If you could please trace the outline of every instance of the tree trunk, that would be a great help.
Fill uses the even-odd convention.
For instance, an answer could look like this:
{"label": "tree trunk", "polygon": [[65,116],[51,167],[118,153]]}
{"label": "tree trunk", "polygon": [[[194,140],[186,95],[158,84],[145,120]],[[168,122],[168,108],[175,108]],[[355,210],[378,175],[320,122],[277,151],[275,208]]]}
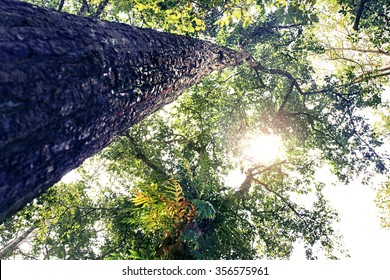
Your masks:
{"label": "tree trunk", "polygon": [[17,248],[19,247],[20,243],[24,241],[37,227],[38,226],[33,225],[25,230],[23,233],[16,238],[10,242],[1,249],[0,250],[0,259],[4,258],[7,254],[13,251]]}
{"label": "tree trunk", "polygon": [[246,59],[247,55],[197,39],[128,26],[123,24],[99,21],[44,9],[26,3],[10,0],[0,0],[0,223],[54,184],[65,174],[108,145],[131,126],[177,98],[183,90],[198,82],[201,78],[213,71],[236,65]]}

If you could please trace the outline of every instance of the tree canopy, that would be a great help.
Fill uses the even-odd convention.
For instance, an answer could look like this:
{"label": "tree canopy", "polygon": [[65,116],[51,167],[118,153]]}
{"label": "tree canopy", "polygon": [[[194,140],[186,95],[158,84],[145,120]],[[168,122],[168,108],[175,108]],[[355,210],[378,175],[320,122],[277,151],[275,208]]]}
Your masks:
{"label": "tree canopy", "polygon": [[[359,176],[367,184],[375,174],[388,172],[388,157],[380,148],[388,138],[388,127],[375,128],[367,119],[366,112],[388,112],[387,101],[383,99],[384,87],[388,85],[390,55],[388,1],[284,0],[207,1],[133,0],[56,0],[28,2],[75,14],[125,23],[205,39],[247,54],[248,58],[245,64],[210,75],[184,93],[177,102],[164,108],[131,128],[113,144],[85,162],[71,182],[60,182],[0,226],[1,258],[56,259],[289,259],[297,242],[304,244],[307,259],[316,259],[320,254],[332,259],[348,256],[340,234],[333,228],[339,217],[322,193],[324,185],[315,174],[318,169],[328,165],[344,184]],[[271,150],[264,141],[255,142],[265,136],[280,144],[270,159],[259,145]],[[378,193],[378,203],[388,210],[388,186]],[[251,150],[252,140],[256,148]]]}

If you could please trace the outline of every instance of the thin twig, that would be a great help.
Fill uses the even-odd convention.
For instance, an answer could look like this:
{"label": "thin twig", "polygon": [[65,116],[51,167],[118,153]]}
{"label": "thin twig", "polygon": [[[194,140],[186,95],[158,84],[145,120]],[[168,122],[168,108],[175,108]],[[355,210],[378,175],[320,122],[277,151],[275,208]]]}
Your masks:
{"label": "thin twig", "polygon": [[57,10],[58,11],[60,12],[62,9],[64,5],[65,1],[66,0],[61,0],[59,6]]}

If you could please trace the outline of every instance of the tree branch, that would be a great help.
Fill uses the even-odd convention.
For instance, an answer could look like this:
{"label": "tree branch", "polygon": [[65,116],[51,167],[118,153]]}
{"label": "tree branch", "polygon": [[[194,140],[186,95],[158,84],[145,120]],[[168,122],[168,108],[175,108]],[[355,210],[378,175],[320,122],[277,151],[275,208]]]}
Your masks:
{"label": "tree branch", "polygon": [[307,221],[303,218],[302,217],[301,213],[298,212],[291,204],[290,202],[277,192],[273,190],[265,183],[253,177],[252,176],[252,180],[263,187],[265,189],[269,192],[273,193],[275,195],[291,210],[297,217],[303,221],[306,226],[308,226],[308,225]]}
{"label": "tree branch", "polygon": [[248,169],[248,172],[251,174],[249,175],[255,176],[261,174],[265,172],[270,171],[276,167],[280,166],[281,165],[285,164],[288,162],[285,160],[283,161],[281,161],[268,166],[263,169],[258,171],[254,173],[252,172],[264,166],[260,166]]}
{"label": "tree branch", "polygon": [[[297,81],[295,77],[290,73],[284,70],[278,69],[266,68],[259,62],[254,59],[252,55],[248,57],[247,62],[252,69],[257,70],[257,69],[265,73],[279,75],[283,76],[287,78],[291,81],[291,85],[297,90],[300,95],[304,96],[309,95],[320,94],[329,92],[330,89],[326,88],[320,90],[314,91],[308,91],[304,92]],[[390,72],[385,72],[390,69],[390,67],[380,69],[367,72],[359,76],[354,80],[350,83],[346,84],[342,84],[335,87],[336,89],[352,85],[353,84],[359,83],[363,81],[377,78],[390,75]],[[340,93],[334,93],[341,98],[345,98]],[[376,75],[370,75],[376,72],[383,72]],[[244,49],[243,52],[247,52]]]}
{"label": "tree branch", "polygon": [[334,47],[330,47],[329,50],[334,51],[351,51],[365,53],[371,53],[383,55],[388,56],[390,56],[390,53],[387,52],[380,49],[376,50],[366,49],[352,48],[342,48],[344,47],[338,48]]}
{"label": "tree branch", "polygon": [[[351,84],[359,83],[365,81],[382,77],[390,75],[390,67],[386,67],[380,69],[367,72],[357,77]],[[373,74],[376,73],[379,72],[379,74]]]}
{"label": "tree branch", "polygon": [[294,85],[295,84],[291,83],[289,88],[288,89],[287,93],[284,98],[281,105],[278,110],[278,115],[282,114],[283,111],[292,93],[294,86]]}
{"label": "tree branch", "polygon": [[87,0],[82,0],[82,5],[78,13],[78,15],[84,15],[86,11],[90,12],[90,10],[89,6],[87,2]]}
{"label": "tree branch", "polygon": [[37,227],[36,225],[32,225],[27,229],[20,235],[6,245],[1,249],[0,250],[0,259],[4,258],[7,254],[13,251],[17,248],[18,248],[19,244],[25,240]]}
{"label": "tree branch", "polygon": [[272,69],[266,68],[259,62],[253,59],[253,56],[252,58],[249,62],[250,67],[254,69],[258,69],[261,71],[266,73],[279,75],[283,76],[287,78],[291,81],[292,84],[301,95],[305,95],[305,93],[303,91],[295,78],[292,74],[284,70],[278,69]]}
{"label": "tree branch", "polygon": [[129,132],[126,132],[125,135],[132,145],[133,151],[134,151],[134,155],[135,157],[143,162],[150,168],[165,179],[169,179],[170,178],[164,171],[164,170],[155,164],[149,159],[146,156],[143,152],[139,147],[139,145],[136,141],[130,134]]}
{"label": "tree branch", "polygon": [[348,58],[344,56],[344,53],[341,53],[341,54],[337,52],[334,52],[334,55],[337,57],[332,57],[332,54],[330,54],[331,58],[328,60],[344,60],[352,63],[357,64],[357,65],[361,70],[363,73],[364,75],[364,64],[360,64],[360,63],[352,59]]}
{"label": "tree branch", "polygon": [[366,3],[370,0],[361,0],[360,3],[357,13],[355,21],[353,27],[353,29],[357,31],[359,28],[360,19],[361,19],[363,12],[365,3]]}
{"label": "tree branch", "polygon": [[58,11],[60,12],[62,9],[64,5],[65,1],[66,0],[61,0],[59,6],[57,10]]}
{"label": "tree branch", "polygon": [[101,2],[100,3],[94,16],[94,17],[99,18],[103,12],[105,8],[109,2],[111,0],[104,0]]}

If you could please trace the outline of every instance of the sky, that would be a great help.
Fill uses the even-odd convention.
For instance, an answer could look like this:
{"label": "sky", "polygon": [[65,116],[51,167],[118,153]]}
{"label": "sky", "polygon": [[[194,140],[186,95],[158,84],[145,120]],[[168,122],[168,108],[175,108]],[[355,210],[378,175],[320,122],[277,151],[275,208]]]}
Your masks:
{"label": "sky", "polygon": [[358,179],[346,186],[339,184],[333,185],[328,185],[325,189],[325,194],[330,201],[333,207],[339,212],[340,222],[338,226],[341,232],[344,236],[345,245],[353,259],[388,259],[390,252],[390,231],[380,227],[379,213],[374,201],[376,196],[375,187],[377,187],[376,183],[372,186],[362,185]]}
{"label": "sky", "polygon": [[[378,209],[375,204],[376,193],[375,189],[384,178],[376,178],[372,186],[367,185],[363,185],[359,179],[355,180],[348,185],[337,183],[336,177],[326,168],[324,168],[317,173],[317,179],[327,184],[323,191],[325,196],[329,201],[333,208],[335,208],[339,214],[340,222],[335,224],[335,228],[343,235],[344,248],[348,250],[351,260],[358,260],[375,261],[375,259],[388,259],[390,254],[390,230],[381,228]],[[297,246],[292,257],[293,260],[298,260],[305,257],[305,253],[303,247]]]}

